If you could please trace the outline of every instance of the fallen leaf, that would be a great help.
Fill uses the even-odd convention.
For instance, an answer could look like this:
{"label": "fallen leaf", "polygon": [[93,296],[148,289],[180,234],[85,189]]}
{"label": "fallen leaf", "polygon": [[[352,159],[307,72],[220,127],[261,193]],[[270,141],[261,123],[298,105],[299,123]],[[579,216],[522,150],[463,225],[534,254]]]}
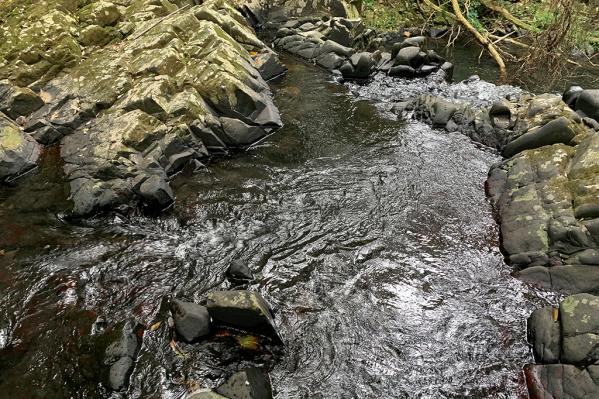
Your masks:
{"label": "fallen leaf", "polygon": [[174,340],[171,340],[169,344],[174,353],[178,356],[182,358],[187,358],[188,356],[178,345]]}
{"label": "fallen leaf", "polygon": [[559,312],[558,308],[553,307],[552,310],[552,318],[554,322],[558,321],[559,316]]}
{"label": "fallen leaf", "polygon": [[161,324],[160,320],[159,322],[158,322],[154,324],[150,327],[150,331],[155,331],[160,328]]}
{"label": "fallen leaf", "polygon": [[249,336],[240,336],[236,337],[237,342],[238,342],[241,348],[249,350],[253,350],[255,351],[260,350],[260,346],[258,337],[247,335]]}
{"label": "fallen leaf", "polygon": [[255,57],[258,53],[255,51],[250,51],[249,54],[253,57]]}

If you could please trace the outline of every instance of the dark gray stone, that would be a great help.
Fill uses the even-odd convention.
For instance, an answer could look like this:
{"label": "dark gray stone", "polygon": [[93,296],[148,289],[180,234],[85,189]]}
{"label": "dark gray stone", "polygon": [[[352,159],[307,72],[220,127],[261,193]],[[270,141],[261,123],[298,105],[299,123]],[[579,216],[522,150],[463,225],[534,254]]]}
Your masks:
{"label": "dark gray stone", "polygon": [[255,278],[251,270],[245,262],[238,260],[231,263],[226,273],[227,277],[231,282],[236,283],[242,283],[251,281]]}
{"label": "dark gray stone", "polygon": [[173,299],[171,302],[171,309],[175,323],[175,327],[178,337],[182,338],[185,342],[191,343],[206,336],[210,333],[210,316],[206,307],[198,304]]}
{"label": "dark gray stone", "polygon": [[561,351],[561,330],[560,323],[557,316],[558,314],[557,310],[552,307],[546,307],[535,310],[529,318],[527,325],[528,340],[533,346],[533,353],[536,361],[542,363],[555,363],[559,362]]}
{"label": "dark gray stone", "polygon": [[0,113],[1,111],[14,120],[20,116],[27,116],[41,108],[44,104],[43,100],[29,88],[24,88],[12,85],[8,80],[2,80],[0,83]]}
{"label": "dark gray stone", "polygon": [[174,193],[163,176],[154,174],[143,180],[138,190],[140,196],[143,198],[145,203],[152,208],[158,210],[164,209],[171,205],[174,201]]}
{"label": "dark gray stone", "polygon": [[584,90],[579,94],[575,107],[576,111],[581,111],[585,114],[583,115],[599,121],[599,89],[592,90]]}
{"label": "dark gray stone", "polygon": [[584,89],[582,87],[578,86],[571,86],[563,93],[562,97],[562,101],[567,104],[570,108],[575,109],[576,102],[581,93]]}
{"label": "dark gray stone", "polygon": [[524,150],[537,148],[547,145],[559,143],[569,144],[576,134],[570,125],[570,120],[564,117],[560,117],[549,122],[542,127],[530,132],[524,134],[507,144],[502,152],[503,156],[507,157],[511,157]]}
{"label": "dark gray stone", "polygon": [[238,372],[229,377],[225,383],[215,390],[220,394],[231,399],[272,399],[272,391],[269,375],[257,368],[250,368]]}
{"label": "dark gray stone", "polygon": [[393,67],[389,69],[388,75],[393,77],[397,77],[410,78],[414,77],[418,74],[417,73],[415,69],[407,65],[399,65]]}
{"label": "dark gray stone", "polygon": [[267,334],[272,336],[280,340],[274,322],[274,316],[268,304],[259,293],[251,291],[216,291],[208,294],[206,307],[213,320],[236,327]]}
{"label": "dark gray stone", "polygon": [[395,66],[404,65],[410,66],[413,68],[419,68],[424,64],[426,55],[425,53],[422,53],[419,47],[407,47],[400,49],[395,59]]}
{"label": "dark gray stone", "polygon": [[134,364],[132,359],[128,357],[122,357],[110,367],[109,376],[109,384],[111,388],[116,391],[119,391],[125,388],[128,384],[129,378],[132,372]]}

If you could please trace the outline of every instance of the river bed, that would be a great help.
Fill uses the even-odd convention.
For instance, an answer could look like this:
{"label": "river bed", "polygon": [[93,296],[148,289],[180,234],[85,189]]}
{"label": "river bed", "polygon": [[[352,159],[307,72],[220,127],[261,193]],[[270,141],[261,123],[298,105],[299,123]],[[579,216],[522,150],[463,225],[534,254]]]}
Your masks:
{"label": "river bed", "polygon": [[[493,150],[479,146],[463,135],[438,132],[419,122],[399,122],[371,101],[354,97],[346,86],[333,82],[328,72],[285,57],[290,73],[272,86],[285,127],[247,151],[215,160],[202,171],[181,173],[173,182],[177,198],[175,206],[160,216],[110,216],[77,223],[64,221],[65,195],[56,149],[47,151],[43,167],[16,187],[0,191],[0,225],[4,226],[0,260],[0,391],[12,398],[94,398],[98,397],[181,398],[189,387],[214,386],[230,371],[251,363],[270,368],[276,398],[525,398],[526,394],[521,368],[532,359],[525,335],[527,315],[551,299],[511,277],[500,252],[498,230],[483,188],[489,167],[500,159]],[[223,287],[222,276],[230,261],[245,260],[260,278],[251,288],[259,291],[272,303],[286,350],[256,354],[244,352],[225,339],[209,343],[181,346],[185,356],[173,352],[165,326],[168,296],[200,301],[207,290]],[[142,348],[126,394],[114,394],[104,388],[101,346],[103,335],[97,316],[107,319],[107,332],[131,317],[141,325]],[[147,329],[159,320],[164,325],[154,332]]]}

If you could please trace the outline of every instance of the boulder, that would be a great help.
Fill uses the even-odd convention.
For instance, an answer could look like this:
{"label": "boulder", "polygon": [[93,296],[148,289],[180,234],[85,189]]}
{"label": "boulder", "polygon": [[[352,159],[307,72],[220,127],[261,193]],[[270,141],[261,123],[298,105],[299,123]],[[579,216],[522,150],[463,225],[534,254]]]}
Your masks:
{"label": "boulder", "polygon": [[202,389],[195,391],[185,396],[185,399],[231,399],[217,393],[213,390],[209,389]]}
{"label": "boulder", "polygon": [[528,320],[527,326],[528,340],[533,346],[533,353],[536,361],[542,363],[555,363],[559,362],[561,351],[561,336],[562,332],[558,316],[557,308],[549,307],[545,307],[534,311]]}
{"label": "boulder", "polygon": [[417,68],[421,67],[424,63],[426,58],[426,54],[421,51],[419,47],[410,46],[400,49],[395,58],[395,66],[402,65],[410,66],[413,68]]}
{"label": "boulder", "polygon": [[8,80],[0,81],[0,111],[9,117],[14,120],[21,116],[28,116],[43,106],[44,102],[39,96],[30,89],[12,85]]}
{"label": "boulder", "polygon": [[265,51],[255,56],[253,60],[254,67],[258,70],[263,79],[266,81],[270,80],[285,74],[287,70],[286,66],[281,63],[277,54],[271,51]]}
{"label": "boulder", "polygon": [[122,16],[120,10],[114,3],[102,0],[92,3],[82,8],[79,12],[79,17],[81,21],[90,25],[107,26],[115,24]]}
{"label": "boulder", "polygon": [[214,321],[223,323],[235,327],[267,334],[280,340],[276,328],[274,321],[274,315],[271,310],[269,305],[259,293],[251,291],[216,291],[208,294],[206,306],[210,315]]}
{"label": "boulder", "polygon": [[257,368],[249,368],[238,372],[227,379],[225,383],[217,388],[216,392],[228,398],[235,399],[272,399],[272,390],[269,375]]}
{"label": "boulder", "polygon": [[571,121],[563,116],[549,122],[542,127],[533,130],[526,133],[507,144],[502,152],[503,156],[510,157],[524,150],[537,148],[548,145],[560,143],[569,144],[577,133],[571,125]]}
{"label": "boulder", "polygon": [[133,330],[134,326],[132,322],[127,322],[123,327],[119,338],[108,346],[105,352],[104,363],[110,366],[109,375],[109,385],[113,390],[120,391],[127,387],[129,379],[134,367],[135,358],[140,347],[140,342]]}
{"label": "boulder", "polygon": [[570,108],[575,109],[576,103],[580,95],[584,89],[582,87],[574,85],[575,86],[571,86],[563,93],[562,97],[562,101],[567,104]]}
{"label": "boulder", "polygon": [[599,88],[594,90],[585,90],[581,91],[577,98],[575,107],[576,111],[581,111],[586,116],[599,121]]}
{"label": "boulder", "polygon": [[4,114],[0,113],[0,182],[13,180],[35,168],[41,154],[42,149],[40,145]]}
{"label": "boulder", "polygon": [[564,363],[580,365],[597,363],[599,360],[599,297],[588,294],[578,294],[567,297],[560,304],[559,311],[562,333],[562,348],[561,361]]}
{"label": "boulder", "polygon": [[590,366],[582,369],[572,365],[554,364],[548,365],[527,365],[524,369],[526,380],[530,398],[557,399],[587,399],[599,397],[599,366]]}
{"label": "boulder", "polygon": [[175,299],[171,301],[171,310],[173,314],[177,335],[184,341],[190,343],[198,340],[206,336],[210,333],[210,316],[206,307],[193,303],[180,301],[180,300]]}
{"label": "boulder", "polygon": [[250,282],[255,278],[251,270],[245,262],[238,260],[231,263],[226,272],[226,276],[232,283],[237,284]]}

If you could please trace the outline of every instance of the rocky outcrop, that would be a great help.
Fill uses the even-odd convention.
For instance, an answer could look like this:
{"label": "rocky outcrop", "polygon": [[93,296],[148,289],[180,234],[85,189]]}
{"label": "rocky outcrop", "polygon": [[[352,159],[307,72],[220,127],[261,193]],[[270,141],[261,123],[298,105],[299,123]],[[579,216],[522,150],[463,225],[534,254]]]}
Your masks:
{"label": "rocky outcrop", "polygon": [[[170,177],[189,164],[200,166],[203,159],[231,148],[245,148],[281,126],[280,117],[265,79],[276,77],[285,71],[274,52],[258,39],[244,17],[226,0],[210,0],[194,6],[188,1],[158,3],[140,0],[87,2],[81,9],[74,5],[61,7],[46,21],[39,26],[31,20],[31,29],[40,29],[51,37],[64,31],[65,48],[73,49],[77,56],[64,56],[65,62],[29,79],[16,75],[18,60],[30,53],[39,55],[42,59],[33,64],[34,55],[28,56],[33,66],[46,61],[48,51],[57,51],[55,42],[24,49],[26,39],[37,40],[37,33],[16,38],[2,50],[15,55],[17,60],[5,68],[7,79],[41,89],[40,95],[29,89],[0,83],[0,107],[12,117],[23,117],[24,130],[45,146],[60,143],[65,173],[70,185],[74,216],[83,216],[122,205],[139,205],[150,210],[167,208],[175,198],[168,182]],[[42,12],[36,8],[27,12]]]}
{"label": "rocky outcrop", "polygon": [[599,360],[599,297],[587,294],[578,294],[564,299],[557,308],[547,307],[534,311],[528,321],[528,339],[532,346],[535,359],[538,364],[525,366],[525,373],[531,398],[566,398],[579,399],[595,397],[599,394],[599,368],[596,364]]}
{"label": "rocky outcrop", "polygon": [[359,19],[354,20],[343,18],[319,18],[311,17],[307,18],[289,20],[277,31],[274,46],[302,58],[313,62],[322,67],[331,71],[338,71],[345,79],[365,79],[376,73],[383,73],[391,76],[409,78],[426,76],[441,69],[446,72],[447,77],[451,78],[453,66],[432,50],[424,51],[420,48],[427,40],[423,37],[404,38],[402,42],[396,44],[391,53],[377,49],[371,49],[371,40],[375,38],[376,34],[372,29],[367,29]]}

